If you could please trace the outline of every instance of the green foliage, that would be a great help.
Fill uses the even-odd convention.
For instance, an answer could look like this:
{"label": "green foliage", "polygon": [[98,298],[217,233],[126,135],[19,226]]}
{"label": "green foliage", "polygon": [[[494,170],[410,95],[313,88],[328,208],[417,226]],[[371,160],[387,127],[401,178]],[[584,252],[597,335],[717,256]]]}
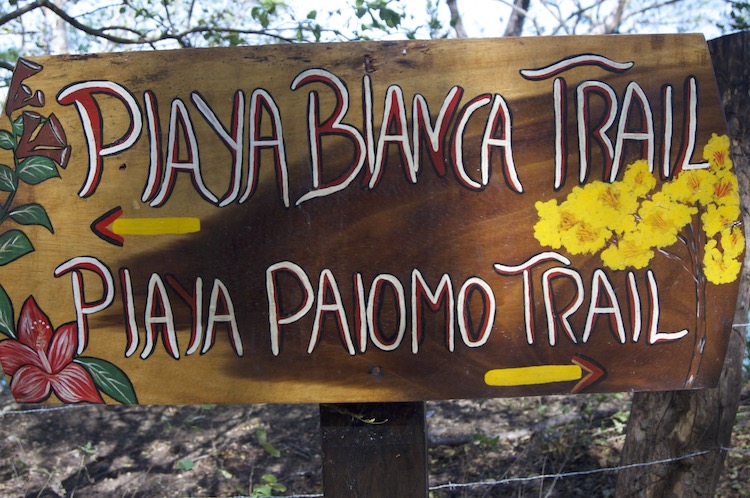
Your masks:
{"label": "green foliage", "polygon": [[268,436],[267,431],[262,426],[255,430],[255,434],[261,447],[268,453],[273,456],[277,458],[281,455],[280,451],[271,444],[268,440]]}
{"label": "green foliage", "polygon": [[720,24],[720,28],[735,31],[750,30],[750,2],[742,1],[735,1],[729,0],[728,2],[731,8],[729,15],[730,17],[730,22],[726,25]]}
{"label": "green foliage", "polygon": [[275,492],[283,493],[287,490],[286,486],[278,482],[277,478],[271,474],[264,474],[261,478],[262,484],[254,486],[250,495],[252,498],[269,497],[273,497]]}
{"label": "green foliage", "polygon": [[193,469],[195,463],[193,459],[189,457],[186,457],[176,462],[175,467],[179,470],[185,472],[189,471]]}
{"label": "green foliage", "polygon": [[78,450],[84,455],[88,456],[92,456],[96,455],[97,451],[92,442],[88,441],[85,445],[81,446],[78,447]]}

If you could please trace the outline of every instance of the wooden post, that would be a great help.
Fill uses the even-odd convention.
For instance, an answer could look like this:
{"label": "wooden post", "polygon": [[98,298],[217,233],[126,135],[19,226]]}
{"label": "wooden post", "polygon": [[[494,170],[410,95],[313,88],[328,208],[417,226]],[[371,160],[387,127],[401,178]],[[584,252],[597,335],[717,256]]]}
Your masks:
{"label": "wooden post", "polygon": [[320,416],[323,451],[323,473],[324,493],[327,498],[360,498],[427,497],[427,458],[424,402],[393,403],[320,404]]}

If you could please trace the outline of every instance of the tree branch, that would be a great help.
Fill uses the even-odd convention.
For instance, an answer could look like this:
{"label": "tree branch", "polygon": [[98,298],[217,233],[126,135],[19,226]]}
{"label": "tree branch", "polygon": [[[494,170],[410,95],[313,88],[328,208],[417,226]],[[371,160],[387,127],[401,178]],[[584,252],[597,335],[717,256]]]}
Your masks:
{"label": "tree branch", "polygon": [[[196,33],[215,32],[233,33],[266,36],[286,42],[291,42],[295,40],[264,30],[240,29],[235,28],[199,26],[177,33],[164,32],[158,35],[150,37],[132,28],[118,28],[110,27],[94,28],[82,23],[49,0],[35,0],[35,1],[0,18],[0,25],[7,23],[33,10],[43,7],[48,9],[74,28],[89,35],[123,45],[146,44],[152,44],[159,41],[172,39],[183,45],[185,36]],[[126,30],[134,34],[134,38],[121,37],[107,32],[115,29]]]}
{"label": "tree branch", "polygon": [[30,3],[25,6],[20,8],[1,17],[0,18],[0,27],[22,16],[27,13],[32,11],[44,5],[47,0],[37,0]]}
{"label": "tree branch", "polygon": [[448,6],[451,14],[451,25],[454,29],[458,38],[466,38],[467,34],[463,25],[461,16],[456,3],[456,0],[445,0]]}

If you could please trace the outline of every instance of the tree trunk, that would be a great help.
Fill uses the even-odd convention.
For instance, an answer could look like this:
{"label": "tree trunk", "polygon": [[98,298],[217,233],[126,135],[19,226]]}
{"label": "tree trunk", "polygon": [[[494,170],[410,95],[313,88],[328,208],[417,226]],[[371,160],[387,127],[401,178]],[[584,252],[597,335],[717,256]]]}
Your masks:
{"label": "tree trunk", "polygon": [[516,36],[522,36],[523,27],[528,9],[530,4],[530,0],[514,0],[513,9],[503,36],[507,37]]}
{"label": "tree trunk", "polygon": [[[745,326],[735,326],[732,330],[724,368],[717,388],[699,391],[683,391],[635,393],[621,461],[623,465],[663,460],[676,459],[670,462],[628,469],[620,472],[617,484],[617,496],[679,497],[696,496],[713,496],[722,470],[726,451],[722,449],[729,446],[741,390],[742,364],[745,347]],[[738,33],[710,41],[709,46],[727,120],[735,170],[738,178],[743,207],[743,222],[747,240],[750,217],[747,207],[750,202],[750,122],[747,118],[750,107],[750,33]],[[749,267],[746,249],[746,263],[742,271],[738,302],[733,323],[746,323],[750,293]]]}
{"label": "tree trunk", "polygon": [[466,38],[467,34],[463,25],[462,18],[459,12],[457,5],[456,0],[445,0],[448,6],[451,14],[451,26],[454,28],[457,38]]}

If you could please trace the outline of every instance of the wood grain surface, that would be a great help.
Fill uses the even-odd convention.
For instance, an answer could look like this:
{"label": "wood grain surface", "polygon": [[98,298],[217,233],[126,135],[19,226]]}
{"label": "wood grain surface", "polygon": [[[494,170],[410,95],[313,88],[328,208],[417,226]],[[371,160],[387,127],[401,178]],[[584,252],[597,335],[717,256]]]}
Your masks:
{"label": "wood grain surface", "polygon": [[[102,401],[152,403],[358,402],[513,396],[551,393],[696,388],[715,385],[723,361],[736,298],[736,277],[717,284],[706,264],[713,250],[730,251],[720,235],[736,226],[733,219],[709,236],[704,215],[723,193],[707,184],[671,240],[652,247],[653,259],[635,269],[636,255],[619,269],[601,258],[604,247],[624,247],[624,233],[646,218],[645,210],[632,210],[620,233],[611,228],[595,251],[579,254],[574,243],[540,241],[541,203],[573,199],[591,184],[603,188],[625,182],[629,164],[649,157],[656,186],[637,200],[641,207],[689,171],[713,171],[702,157],[705,144],[726,132],[706,44],[700,35],[671,35],[293,45],[35,58],[19,102],[31,104],[37,89],[45,94],[44,107],[18,107],[0,121],[6,131],[26,110],[57,118],[71,149],[65,169],[55,165],[59,175],[34,184],[21,180],[4,207],[42,205],[54,230],[4,216],[0,231],[23,231],[35,250],[0,266],[0,283],[7,294],[4,317],[13,330],[2,343],[39,341],[23,318],[33,316],[30,296],[62,344],[63,323],[75,329],[75,354],[59,361],[85,367]],[[12,357],[23,348],[5,346],[0,357],[17,396],[39,388]],[[575,202],[580,217],[609,218],[601,196]],[[68,386],[59,371],[49,371],[49,402],[78,401],[58,394]],[[19,176],[18,150],[4,149],[0,161]],[[96,366],[133,396],[120,396],[95,373]],[[588,170],[581,172],[581,143],[587,144]],[[571,232],[563,219],[547,236]],[[39,143],[32,156],[55,147]]]}

